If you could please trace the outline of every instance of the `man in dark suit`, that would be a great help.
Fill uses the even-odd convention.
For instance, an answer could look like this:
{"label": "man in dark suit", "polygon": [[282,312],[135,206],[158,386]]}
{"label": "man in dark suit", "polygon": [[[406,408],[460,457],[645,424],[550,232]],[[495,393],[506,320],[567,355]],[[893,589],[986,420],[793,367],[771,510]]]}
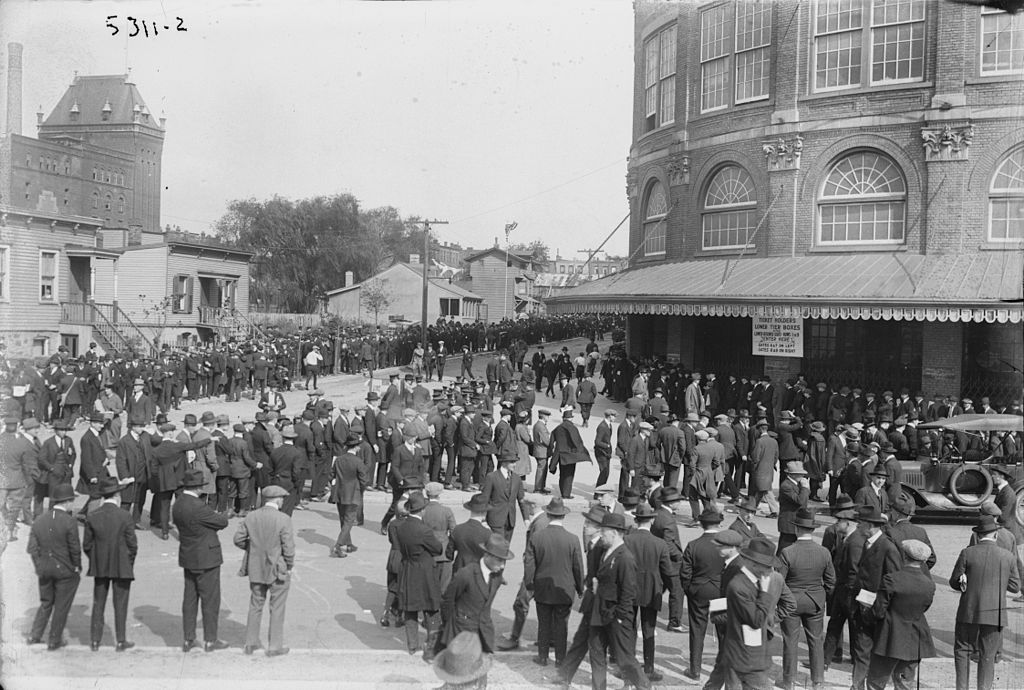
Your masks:
{"label": "man in dark suit", "polygon": [[492,531],[503,536],[510,541],[516,524],[516,503],[525,519],[529,518],[529,510],[524,502],[525,495],[520,476],[512,471],[512,466],[516,461],[517,457],[501,457],[499,468],[486,476],[481,487],[481,493],[488,502],[487,523]]}
{"label": "man in dark suit", "polygon": [[658,614],[661,608],[664,590],[671,588],[673,577],[673,565],[670,559],[668,545],[664,540],[654,536],[651,531],[656,514],[655,509],[648,504],[640,504],[634,513],[637,529],[625,537],[625,544],[633,554],[637,565],[637,616],[640,621],[643,640],[643,669],[649,680],[654,683],[663,680],[663,674],[654,670],[655,648],[655,633]]}
{"label": "man in dark suit", "polygon": [[116,651],[121,652],[134,646],[126,637],[126,621],[130,588],[134,578],[133,567],[138,548],[133,519],[129,512],[121,509],[120,493],[124,487],[116,478],[108,477],[101,482],[98,490],[103,500],[86,518],[83,543],[83,549],[89,557],[88,575],[94,577],[93,602],[91,621],[91,651],[98,651],[103,637],[105,605],[109,591],[113,586],[113,600],[116,642]]}
{"label": "man in dark suit", "polygon": [[[768,641],[769,622],[774,613],[779,598],[772,591],[772,569],[777,560],[773,555],[775,548],[768,539],[752,539],[749,545],[740,552],[743,563],[739,573],[732,577],[726,589],[726,620],[722,642],[722,656],[724,666],[736,674],[743,688],[766,688],[772,685],[767,673],[772,664]],[[756,643],[750,637],[759,638]]]}
{"label": "man in dark suit", "polygon": [[786,463],[785,470],[785,475],[780,484],[778,525],[779,536],[778,553],[788,546],[796,541],[796,530],[792,523],[795,516],[798,511],[807,507],[810,494],[810,482],[802,462],[794,460]]}
{"label": "man in dark suit", "polygon": [[437,615],[441,605],[440,583],[435,571],[435,557],[443,555],[443,547],[431,529],[422,521],[422,512],[428,503],[421,493],[413,493],[405,503],[410,516],[402,522],[395,531],[394,538],[401,556],[401,561],[398,584],[397,608],[404,613],[404,621],[408,652],[412,655],[420,649],[419,634],[420,616],[422,612],[427,632],[427,640],[423,648],[425,660],[430,661],[435,654],[436,642],[440,632],[440,622]]}
{"label": "man in dark suit", "polygon": [[596,384],[589,378],[584,378],[579,381],[575,396],[575,402],[579,404],[583,421],[582,427],[587,428],[593,405],[596,399],[597,393]]}
{"label": "man in dark suit", "polygon": [[198,470],[187,470],[182,481],[182,493],[173,505],[173,519],[179,534],[179,566],[183,569],[184,589],[182,610],[184,641],[181,651],[186,652],[196,646],[195,635],[197,613],[201,600],[204,636],[204,650],[208,652],[226,648],[227,644],[217,638],[220,603],[220,568],[223,558],[217,532],[227,527],[229,520],[225,515],[219,514],[204,501],[200,499],[199,492],[205,482],[202,472]]}
{"label": "man in dark suit", "polygon": [[562,422],[551,432],[551,450],[549,464],[549,471],[559,473],[559,487],[562,498],[567,499],[572,498],[572,489],[576,466],[580,462],[590,462],[591,458],[573,421],[573,411],[571,407],[562,408]]}
{"label": "man in dark suit", "polygon": [[128,418],[128,432],[118,441],[115,457],[118,477],[122,479],[133,479],[131,483],[123,488],[120,496],[121,507],[133,516],[133,529],[143,529],[139,522],[148,487],[148,471],[146,459],[141,442],[151,443],[147,433],[143,439],[145,425],[141,418]]}
{"label": "man in dark suit", "polygon": [[340,529],[337,539],[329,554],[332,558],[343,558],[357,549],[351,538],[351,531],[356,522],[359,509],[363,503],[363,494],[370,481],[368,472],[363,459],[358,453],[363,439],[357,434],[349,433],[344,442],[345,451],[333,460],[330,501],[336,504],[339,517]]}
{"label": "man in dark suit", "polygon": [[[878,593],[885,576],[898,570],[902,565],[902,558],[897,548],[883,533],[883,527],[888,521],[875,507],[863,506],[859,509],[858,518],[867,528],[863,531],[858,530],[849,538],[848,551],[848,575],[852,570],[853,576],[852,596],[858,596],[858,592]],[[872,649],[876,620],[871,613],[869,603],[854,601],[851,616],[854,622],[851,648],[853,660],[852,687],[861,687],[866,680]]]}
{"label": "man in dark suit", "polygon": [[173,423],[165,422],[158,427],[161,433],[159,444],[152,449],[150,459],[149,476],[154,495],[151,507],[151,521],[156,517],[161,528],[161,539],[165,540],[169,538],[171,503],[172,498],[181,486],[181,482],[187,463],[186,451],[202,447],[212,442],[210,439],[198,442],[186,443],[174,440],[176,427]]}
{"label": "man in dark suit", "polygon": [[742,539],[741,546],[746,546],[751,539],[764,536],[753,520],[757,507],[755,499],[749,496],[736,504],[737,513],[737,517],[730,525],[728,529],[739,533]]}
{"label": "man in dark suit", "polygon": [[79,470],[79,481],[77,487],[77,492],[88,494],[89,498],[80,511],[79,515],[86,515],[91,508],[99,502],[100,498],[98,491],[99,482],[109,475],[106,465],[106,453],[105,448],[99,437],[105,423],[102,413],[94,412],[89,417],[89,427],[84,433],[80,442],[81,454],[81,462]]}
{"label": "man in dark suit", "polygon": [[488,504],[483,494],[473,494],[470,500],[464,503],[463,507],[470,512],[470,518],[459,524],[453,529],[445,552],[446,558],[452,561],[453,577],[462,567],[479,562],[483,554],[483,546],[492,534],[486,523],[486,516]]}
{"label": "man in dark suit", "polygon": [[40,644],[48,622],[50,626],[47,650],[54,651],[64,646],[63,632],[72,603],[80,581],[81,561],[81,549],[76,521],[70,514],[71,504],[75,497],[72,487],[67,484],[56,487],[50,498],[50,509],[32,523],[27,551],[32,559],[39,583],[40,607],[36,614],[28,640],[28,644]]}
{"label": "man in dark suit", "polygon": [[594,485],[599,486],[606,483],[609,475],[612,450],[612,425],[615,421],[617,413],[614,409],[607,409],[604,414],[604,418],[598,425],[596,429],[594,451],[594,455],[600,472]]}
{"label": "man in dark suit", "polygon": [[714,507],[708,507],[698,517],[703,532],[700,536],[687,544],[683,552],[680,568],[681,587],[686,596],[688,617],[689,667],[682,674],[692,680],[699,680],[703,657],[704,643],[709,620],[709,606],[712,599],[719,597],[721,573],[724,567],[724,561],[714,540],[722,521],[722,516]]}
{"label": "man in dark suit", "polygon": [[634,622],[637,588],[637,568],[635,558],[624,542],[626,523],[622,515],[607,513],[603,518],[601,525],[601,540],[605,548],[598,567],[593,588],[593,602],[589,617],[589,643],[592,687],[602,690],[606,687],[608,656],[609,652],[618,664],[624,681],[638,688],[649,688],[651,684],[635,660],[635,633]]}
{"label": "man in dark suit", "polygon": [[290,516],[300,501],[302,469],[308,461],[308,455],[304,450],[295,445],[298,441],[298,431],[292,427],[285,427],[281,432],[282,444],[273,450],[270,455],[268,480],[270,485],[277,485],[288,491],[288,496],[285,500],[281,509],[284,514]]}
{"label": "man in dark suit", "polygon": [[269,477],[270,467],[270,456],[274,449],[274,443],[267,427],[269,423],[267,413],[262,411],[255,414],[255,424],[250,433],[251,454],[256,463],[262,467],[251,473],[247,495],[248,503],[242,506],[242,510],[252,510],[259,506],[259,490],[270,483]]}
{"label": "man in dark suit", "polygon": [[994,537],[1000,526],[993,516],[982,515],[973,530],[979,535],[979,543],[960,552],[949,580],[950,587],[961,592],[956,618],[954,646],[954,661],[957,690],[966,690],[970,684],[970,654],[975,648],[978,653],[978,689],[989,690],[993,684],[995,655],[1000,646],[1003,627],[1008,623],[1005,592],[1016,593],[1020,591],[1021,581],[1014,555],[998,547]]}
{"label": "man in dark suit", "polygon": [[664,467],[664,486],[676,486],[681,466],[684,462],[687,448],[685,436],[680,428],[678,419],[673,416],[670,422],[659,427],[656,433],[656,444],[660,451],[661,460]]}
{"label": "man in dark suit", "polygon": [[803,627],[809,651],[811,682],[816,687],[824,683],[824,617],[827,596],[835,587],[835,571],[829,551],[811,540],[816,526],[814,514],[806,509],[799,509],[790,522],[796,531],[796,540],[780,552],[779,560],[781,564],[778,570],[785,580],[796,601],[797,608],[796,615],[783,619],[781,623],[784,639],[783,664],[783,690],[792,690],[796,680],[799,630]]}
{"label": "man in dark suit", "polygon": [[930,628],[925,614],[932,604],[936,586],[923,562],[933,552],[929,545],[914,539],[908,539],[901,543],[904,562],[902,569],[885,577],[871,611],[879,619],[867,681],[868,690],[884,690],[891,679],[897,690],[908,690],[913,687],[921,659],[936,656]]}
{"label": "man in dark suit", "polygon": [[572,603],[583,591],[584,578],[582,551],[579,538],[567,532],[562,524],[569,511],[560,497],[554,497],[544,509],[549,521],[547,527],[536,532],[529,541],[524,558],[524,583],[527,590],[532,591],[536,605],[538,620],[538,654],[534,662],[546,667],[549,657],[549,648],[554,647],[556,665],[560,665],[564,659],[567,645],[567,622]]}
{"label": "man in dark suit", "polygon": [[504,580],[502,575],[506,561],[513,558],[506,540],[499,535],[491,534],[485,543],[480,544],[481,557],[456,573],[446,589],[441,601],[442,629],[434,653],[438,652],[460,633],[469,631],[479,635],[482,650],[487,653],[493,653],[495,649],[495,631],[490,611],[495,597]]}
{"label": "man in dark suit", "polygon": [[911,522],[911,517],[916,513],[916,506],[912,498],[902,496],[890,506],[892,519],[885,529],[886,535],[899,547],[904,541],[913,539],[925,543],[931,550],[925,561],[926,568],[930,571],[936,563],[936,556],[932,548],[929,536],[924,528]]}
{"label": "man in dark suit", "polygon": [[672,577],[668,586],[669,596],[669,613],[667,631],[682,632],[681,620],[683,601],[679,572],[683,550],[675,515],[678,506],[684,498],[677,487],[669,486],[662,490],[660,498],[661,505],[656,511],[651,529],[652,535],[666,542],[670,559]]}

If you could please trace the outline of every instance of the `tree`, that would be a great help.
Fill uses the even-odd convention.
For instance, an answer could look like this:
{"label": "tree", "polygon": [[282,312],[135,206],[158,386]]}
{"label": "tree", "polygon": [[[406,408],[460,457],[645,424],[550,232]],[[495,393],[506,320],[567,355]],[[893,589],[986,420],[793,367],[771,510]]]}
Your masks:
{"label": "tree", "polygon": [[528,243],[518,243],[510,244],[510,252],[523,255],[529,255],[534,261],[545,262],[549,261],[549,248],[543,241],[538,239]]}
{"label": "tree", "polygon": [[360,289],[360,303],[363,309],[369,312],[373,312],[375,319],[375,325],[379,324],[379,314],[391,304],[392,292],[387,279],[373,278],[363,283]]}

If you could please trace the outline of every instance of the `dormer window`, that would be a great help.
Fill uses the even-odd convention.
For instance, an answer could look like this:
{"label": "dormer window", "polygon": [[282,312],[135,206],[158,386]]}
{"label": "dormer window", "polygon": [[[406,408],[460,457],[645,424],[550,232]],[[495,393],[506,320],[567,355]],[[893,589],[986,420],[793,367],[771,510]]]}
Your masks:
{"label": "dormer window", "polygon": [[109,121],[112,111],[112,107],[108,99],[104,105],[101,111],[101,119],[104,121]]}
{"label": "dormer window", "polygon": [[77,123],[80,111],[78,102],[76,100],[71,107],[69,112],[70,116],[70,120]]}

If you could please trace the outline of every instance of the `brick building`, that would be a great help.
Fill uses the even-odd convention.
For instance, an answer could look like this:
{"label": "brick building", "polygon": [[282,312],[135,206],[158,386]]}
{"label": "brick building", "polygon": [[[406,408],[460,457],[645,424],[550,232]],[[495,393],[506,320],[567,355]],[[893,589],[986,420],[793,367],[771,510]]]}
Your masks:
{"label": "brick building", "polygon": [[628,270],[571,290],[548,301],[549,313],[608,312],[628,315],[628,348],[635,354],[662,356],[705,371],[769,374],[776,381],[802,372],[810,379],[879,389],[904,386],[934,394],[990,395],[1003,403],[1020,396],[1024,353],[1021,328],[1024,243],[1024,123],[1021,119],[1024,70],[1024,26],[1021,19],[974,5],[910,0],[847,0],[752,2],[665,3],[641,2],[635,5],[635,81],[632,143],[627,170],[631,262]]}

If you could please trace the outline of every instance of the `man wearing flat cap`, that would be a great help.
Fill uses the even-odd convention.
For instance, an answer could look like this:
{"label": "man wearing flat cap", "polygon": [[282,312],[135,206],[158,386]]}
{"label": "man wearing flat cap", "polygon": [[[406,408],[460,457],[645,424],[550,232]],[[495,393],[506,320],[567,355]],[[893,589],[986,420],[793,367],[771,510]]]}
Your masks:
{"label": "man wearing flat cap", "polygon": [[217,532],[227,527],[229,521],[225,515],[216,513],[205,501],[201,500],[199,492],[205,481],[201,470],[188,470],[182,480],[182,492],[173,505],[173,519],[179,533],[179,551],[178,564],[183,569],[184,585],[182,616],[184,640],[182,651],[187,652],[197,645],[195,637],[197,614],[201,601],[204,636],[204,650],[208,652],[226,648],[227,644],[217,638],[220,603],[220,567],[224,561]]}
{"label": "man wearing flat cap", "polygon": [[262,489],[264,504],[261,508],[246,515],[233,537],[234,544],[246,552],[239,575],[248,577],[250,585],[250,603],[246,629],[245,654],[251,654],[260,647],[260,629],[263,609],[269,595],[270,624],[267,656],[286,655],[290,649],[283,645],[283,632],[285,609],[295,555],[294,532],[291,520],[280,508],[289,495],[285,489],[274,484]]}
{"label": "man wearing flat cap", "polygon": [[797,674],[798,640],[800,629],[804,632],[808,644],[811,681],[816,688],[824,684],[824,618],[827,595],[834,589],[836,578],[830,552],[811,539],[816,526],[814,513],[803,507],[795,511],[790,520],[790,525],[795,531],[795,540],[779,552],[780,565],[778,571],[784,578],[796,601],[796,614],[781,621],[784,640],[783,665],[783,686],[787,690],[795,686]]}
{"label": "man wearing flat cap", "polygon": [[998,547],[995,536],[1000,526],[994,516],[981,515],[974,530],[979,536],[979,543],[960,552],[949,580],[950,587],[961,593],[957,611],[954,635],[954,664],[957,690],[966,690],[970,685],[970,654],[975,649],[978,654],[978,689],[987,690],[993,687],[995,656],[1001,644],[1002,630],[1009,622],[1005,594],[1020,592],[1021,576],[1014,555]]}
{"label": "man wearing flat cap", "polygon": [[933,551],[929,545],[912,538],[900,542],[904,563],[900,570],[885,577],[871,609],[878,621],[867,681],[868,690],[884,690],[891,679],[896,690],[910,690],[914,685],[921,659],[936,656],[930,627],[925,615],[934,600],[935,584],[924,562]]}

